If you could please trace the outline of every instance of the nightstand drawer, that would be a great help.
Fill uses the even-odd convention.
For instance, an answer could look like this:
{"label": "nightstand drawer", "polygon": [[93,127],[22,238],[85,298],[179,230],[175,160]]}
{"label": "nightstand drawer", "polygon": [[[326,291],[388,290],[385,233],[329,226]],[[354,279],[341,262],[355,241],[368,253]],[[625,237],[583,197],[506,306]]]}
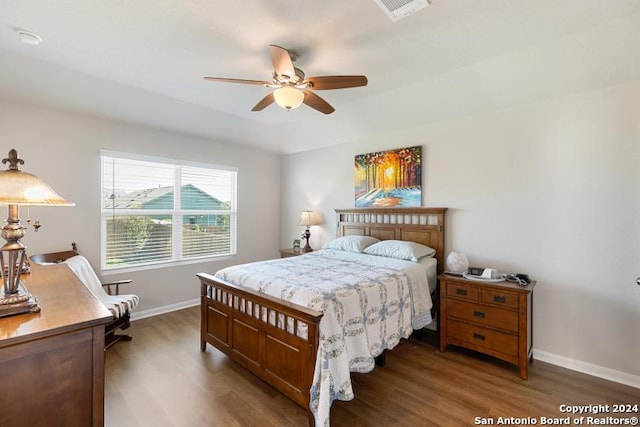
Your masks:
{"label": "nightstand drawer", "polygon": [[501,353],[510,356],[518,356],[518,336],[496,331],[479,326],[454,320],[448,320],[448,337],[452,342],[459,341],[469,344],[469,348]]}
{"label": "nightstand drawer", "polygon": [[484,306],[464,301],[457,301],[452,299],[447,301],[447,316],[469,321],[479,324],[498,328],[518,333],[518,312],[509,310],[505,310],[497,307]]}
{"label": "nightstand drawer", "polygon": [[455,282],[447,282],[447,294],[452,297],[463,299],[471,301],[478,301],[479,291],[477,287],[463,283]]}
{"label": "nightstand drawer", "polygon": [[518,294],[509,292],[505,292],[501,290],[485,289],[481,289],[481,302],[485,303],[498,305],[515,309],[518,309],[519,303]]}

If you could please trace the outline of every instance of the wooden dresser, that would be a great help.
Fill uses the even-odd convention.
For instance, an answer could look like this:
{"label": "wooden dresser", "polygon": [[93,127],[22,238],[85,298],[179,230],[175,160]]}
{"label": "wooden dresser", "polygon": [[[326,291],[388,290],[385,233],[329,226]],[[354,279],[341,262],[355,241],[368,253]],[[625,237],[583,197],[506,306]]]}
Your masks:
{"label": "wooden dresser", "polygon": [[38,298],[41,309],[40,313],[24,314],[0,318],[0,426],[30,425],[37,426],[104,426],[104,325],[111,320],[111,314],[87,289],[77,278],[66,265],[41,266],[33,265],[31,275],[22,275],[29,292]]}
{"label": "wooden dresser", "polygon": [[532,358],[532,331],[533,289],[536,281],[525,287],[509,282],[485,283],[468,280],[460,277],[443,274],[439,276],[441,297],[440,351],[445,351],[448,344],[456,345],[484,353],[517,365],[522,379],[528,379],[528,365]]}

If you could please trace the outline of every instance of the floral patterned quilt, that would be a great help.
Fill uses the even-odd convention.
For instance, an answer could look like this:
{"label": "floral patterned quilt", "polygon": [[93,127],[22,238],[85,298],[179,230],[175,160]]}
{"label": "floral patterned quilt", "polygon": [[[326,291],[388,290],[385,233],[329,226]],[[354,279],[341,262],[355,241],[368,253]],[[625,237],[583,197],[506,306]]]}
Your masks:
{"label": "floral patterned quilt", "polygon": [[352,400],[354,396],[349,372],[368,372],[374,369],[374,358],[385,350],[395,347],[402,338],[407,338],[413,330],[424,326],[431,321],[430,310],[432,305],[425,267],[419,263],[358,253],[324,249],[301,256],[257,262],[225,268],[217,272],[216,276],[226,281],[295,303],[324,313],[320,325],[320,341],[311,393],[311,409],[314,414],[317,426],[328,426],[331,403],[335,400]]}

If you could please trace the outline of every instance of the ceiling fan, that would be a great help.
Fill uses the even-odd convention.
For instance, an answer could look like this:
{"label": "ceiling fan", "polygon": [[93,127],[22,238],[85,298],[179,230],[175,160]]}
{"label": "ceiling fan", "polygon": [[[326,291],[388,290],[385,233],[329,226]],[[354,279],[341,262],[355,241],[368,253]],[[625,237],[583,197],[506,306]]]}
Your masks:
{"label": "ceiling fan", "polygon": [[275,102],[278,105],[287,110],[295,109],[303,103],[312,108],[325,114],[330,114],[336,110],[321,97],[315,94],[313,90],[330,90],[366,86],[368,82],[366,76],[349,75],[345,76],[320,76],[305,78],[304,72],[293,64],[295,56],[285,48],[275,45],[270,45],[270,52],[274,71],[271,81],[252,80],[214,77],[203,77],[207,81],[260,85],[276,89],[267,95],[253,107],[251,111],[260,111]]}

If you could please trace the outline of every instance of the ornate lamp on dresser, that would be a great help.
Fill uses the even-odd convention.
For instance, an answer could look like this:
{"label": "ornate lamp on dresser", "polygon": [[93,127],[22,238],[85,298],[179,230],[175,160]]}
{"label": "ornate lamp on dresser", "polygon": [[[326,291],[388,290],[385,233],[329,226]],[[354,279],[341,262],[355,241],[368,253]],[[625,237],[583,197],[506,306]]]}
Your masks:
{"label": "ornate lamp on dresser", "polygon": [[445,351],[448,344],[467,348],[484,353],[517,365],[522,379],[528,379],[528,363],[532,361],[533,295],[534,281],[525,286],[505,281],[492,283],[484,283],[446,274],[439,275],[441,299],[440,351]]}

